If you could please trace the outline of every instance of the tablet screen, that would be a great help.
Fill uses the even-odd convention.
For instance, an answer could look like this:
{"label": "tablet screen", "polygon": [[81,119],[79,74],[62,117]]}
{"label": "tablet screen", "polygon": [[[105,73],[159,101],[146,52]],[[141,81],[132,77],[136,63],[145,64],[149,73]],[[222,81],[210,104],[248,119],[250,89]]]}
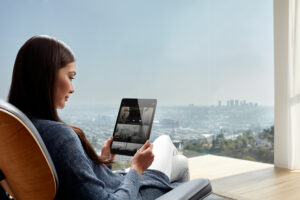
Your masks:
{"label": "tablet screen", "polygon": [[111,146],[112,153],[115,153],[127,155],[132,155],[149,139],[156,106],[156,99],[122,99],[117,120],[114,131],[114,139]]}

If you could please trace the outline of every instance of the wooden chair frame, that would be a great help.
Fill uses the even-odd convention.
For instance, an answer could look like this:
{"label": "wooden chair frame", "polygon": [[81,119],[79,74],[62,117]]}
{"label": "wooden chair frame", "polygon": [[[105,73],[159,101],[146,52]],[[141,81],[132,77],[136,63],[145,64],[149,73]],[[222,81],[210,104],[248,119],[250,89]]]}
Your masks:
{"label": "wooden chair frame", "polygon": [[37,130],[28,118],[19,110],[10,104],[0,100],[0,169],[3,174],[5,179],[0,182],[5,191],[9,193],[14,199],[54,199],[58,186],[58,180],[54,165],[46,148]]}

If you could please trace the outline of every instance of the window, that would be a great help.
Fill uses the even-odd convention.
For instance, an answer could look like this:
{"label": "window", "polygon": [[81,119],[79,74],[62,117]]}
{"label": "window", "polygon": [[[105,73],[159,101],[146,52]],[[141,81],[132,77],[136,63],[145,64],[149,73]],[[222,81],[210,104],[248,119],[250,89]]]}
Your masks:
{"label": "window", "polygon": [[[158,105],[151,136],[151,140],[162,134],[168,134],[183,153],[189,156],[196,156],[205,153],[210,153],[266,162],[273,162],[273,146],[274,120],[273,107],[274,103],[273,74],[273,0],[253,0],[241,1],[237,0],[167,1],[92,1],[83,3],[79,1],[59,2],[52,1],[24,2],[0,2],[0,17],[5,20],[0,21],[2,38],[0,50],[1,79],[0,98],[6,98],[9,86],[14,59],[19,48],[29,37],[38,34],[50,34],[70,45],[77,58],[77,76],[75,82],[75,93],[68,103],[66,109],[60,111],[62,119],[83,128],[92,143],[99,152],[105,140],[112,134],[120,102],[123,97],[158,98]],[[119,156],[120,161],[129,159]],[[266,157],[259,157],[264,153]]]}

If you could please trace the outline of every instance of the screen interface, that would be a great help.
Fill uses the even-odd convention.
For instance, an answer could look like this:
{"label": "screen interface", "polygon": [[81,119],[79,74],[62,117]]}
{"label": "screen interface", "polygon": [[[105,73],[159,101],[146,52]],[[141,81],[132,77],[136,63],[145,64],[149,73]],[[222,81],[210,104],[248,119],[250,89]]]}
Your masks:
{"label": "screen interface", "polygon": [[129,106],[122,103],[120,109],[114,133],[114,140],[112,144],[112,148],[117,150],[126,151],[137,151],[146,141],[149,138],[153,119],[154,111],[155,107],[148,105],[139,104],[137,100],[134,104]]}

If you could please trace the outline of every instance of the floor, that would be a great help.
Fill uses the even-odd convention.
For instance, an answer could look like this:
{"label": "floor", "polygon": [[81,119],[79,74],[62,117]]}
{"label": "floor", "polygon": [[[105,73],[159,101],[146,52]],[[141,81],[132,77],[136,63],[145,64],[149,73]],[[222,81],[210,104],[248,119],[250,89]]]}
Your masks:
{"label": "floor", "polygon": [[200,157],[189,158],[189,164],[191,172],[191,179],[200,178],[208,178],[211,180],[213,191],[216,194],[233,199],[244,200],[254,200],[258,199],[271,200],[280,200],[284,199],[293,200],[300,199],[300,171],[291,171],[284,169],[274,168],[274,165],[244,160],[212,155],[198,156]]}

